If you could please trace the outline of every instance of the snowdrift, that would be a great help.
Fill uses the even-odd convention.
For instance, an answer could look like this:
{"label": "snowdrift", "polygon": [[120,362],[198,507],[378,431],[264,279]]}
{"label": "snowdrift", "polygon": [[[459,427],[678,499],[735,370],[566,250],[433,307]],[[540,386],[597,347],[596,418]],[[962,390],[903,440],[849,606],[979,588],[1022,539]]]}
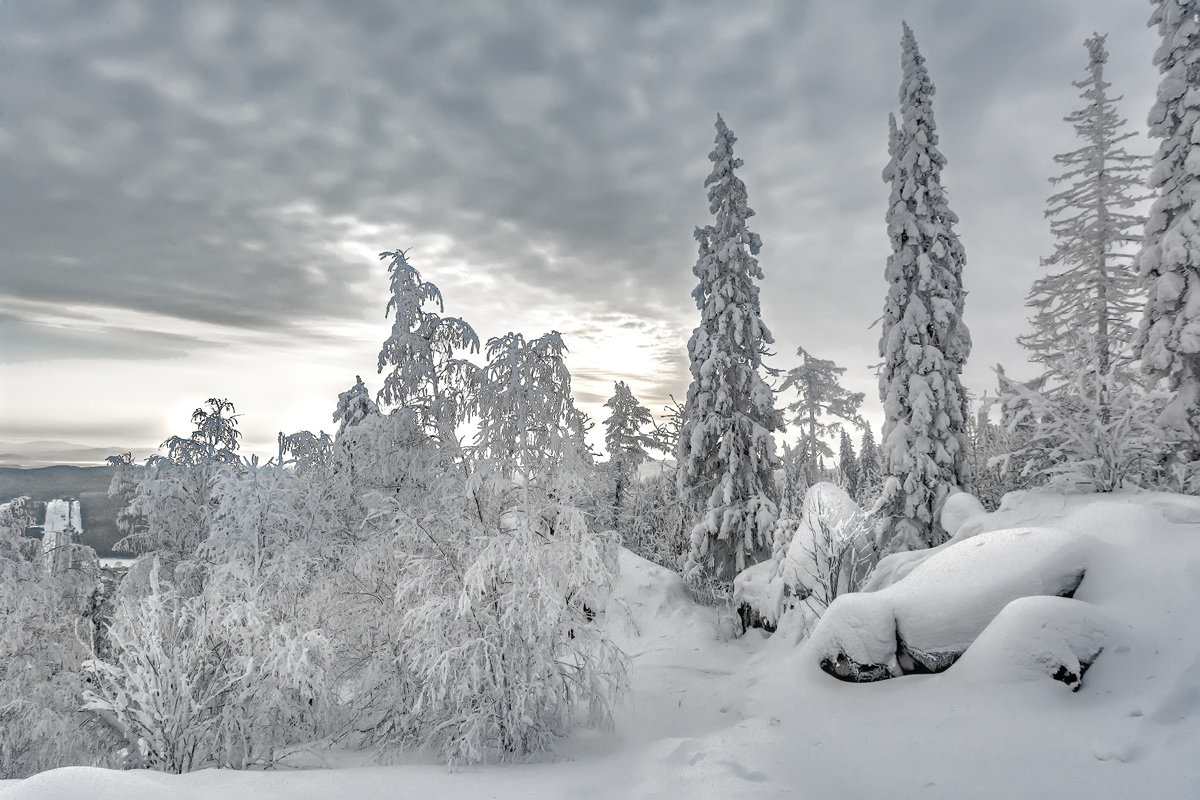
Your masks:
{"label": "snowdrift", "polygon": [[[605,612],[605,623],[630,658],[632,693],[613,736],[586,732],[561,742],[552,761],[514,765],[486,765],[451,773],[417,753],[396,766],[364,766],[362,754],[313,753],[311,762],[344,768],[266,772],[203,772],[180,776],[67,768],[0,785],[0,798],[192,798],[461,797],[711,798],[752,797],[1034,798],[1119,797],[1195,798],[1200,788],[1200,664],[1200,499],[1165,495],[1061,496],[1027,493],[1009,497],[998,513],[965,512],[952,541],[893,570],[870,591],[839,596],[810,633],[796,611],[783,611],[773,636],[755,630],[733,639],[734,618],[695,603],[679,577],[624,551],[618,598]],[[886,667],[889,679],[862,684],[837,680],[820,665],[834,651]],[[961,653],[937,675],[915,669],[918,654],[926,658]],[[907,646],[914,669],[901,665],[899,642]]]}

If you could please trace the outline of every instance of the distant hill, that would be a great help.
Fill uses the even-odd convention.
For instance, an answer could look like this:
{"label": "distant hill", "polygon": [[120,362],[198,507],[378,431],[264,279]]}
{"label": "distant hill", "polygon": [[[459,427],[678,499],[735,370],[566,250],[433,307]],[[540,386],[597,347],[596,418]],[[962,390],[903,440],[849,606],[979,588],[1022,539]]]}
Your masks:
{"label": "distant hill", "polygon": [[112,473],[110,467],[83,467],[62,465],[30,469],[0,467],[0,503],[19,496],[28,496],[31,500],[43,502],[59,498],[80,500],[81,520],[84,529],[81,542],[94,548],[100,557],[112,557],[112,545],[122,537],[116,525],[116,517],[121,508],[121,500],[106,496]]}
{"label": "distant hill", "polygon": [[[90,466],[102,466],[108,456],[132,449],[128,447],[99,447],[55,440],[38,440],[21,442],[0,441],[0,467],[36,468],[59,465]],[[154,448],[134,448],[135,461],[154,453]]]}

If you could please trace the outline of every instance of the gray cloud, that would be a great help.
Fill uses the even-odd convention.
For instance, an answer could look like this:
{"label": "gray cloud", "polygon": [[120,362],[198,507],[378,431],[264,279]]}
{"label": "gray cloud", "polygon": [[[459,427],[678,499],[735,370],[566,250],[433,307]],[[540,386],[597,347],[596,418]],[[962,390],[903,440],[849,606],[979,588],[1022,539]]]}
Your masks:
{"label": "gray cloud", "polygon": [[48,362],[78,359],[153,360],[180,358],[192,351],[224,346],[206,339],[166,332],[156,332],[121,326],[103,326],[84,330],[60,324],[52,325],[35,323],[10,313],[0,312],[0,340],[6,345],[0,351],[0,363]]}
{"label": "gray cloud", "polygon": [[[372,252],[414,245],[414,262],[445,291],[449,311],[485,326],[525,326],[536,304],[553,304],[592,321],[642,319],[657,360],[638,396],[655,409],[687,385],[681,348],[694,321],[691,230],[709,220],[702,186],[718,110],[735,130],[763,248],[764,312],[784,367],[799,344],[848,366],[847,380],[872,397],[872,363],[883,292],[886,116],[897,105],[900,19],[913,25],[939,91],[934,102],[949,166],[945,175],[968,254],[968,319],[977,343],[968,381],[978,392],[993,384],[987,366],[1024,358],[1011,339],[1023,330],[1021,301],[1051,240],[1041,216],[1053,154],[1073,146],[1062,115],[1079,105],[1070,81],[1083,76],[1083,38],[1094,29],[1110,30],[1111,75],[1135,127],[1140,127],[1154,84],[1146,8],[1120,0],[937,2],[631,2],[613,3],[102,3],[0,4],[0,231],[0,294],[28,301],[113,307],[309,340],[315,323],[380,318],[383,278]],[[42,338],[18,312],[2,335],[27,358],[66,351],[79,342],[60,332]],[[125,330],[108,341],[122,358],[157,358],[196,343],[152,341]],[[598,396],[611,368],[594,362],[591,342],[569,340],[582,392]],[[542,309],[535,323],[573,333]]]}

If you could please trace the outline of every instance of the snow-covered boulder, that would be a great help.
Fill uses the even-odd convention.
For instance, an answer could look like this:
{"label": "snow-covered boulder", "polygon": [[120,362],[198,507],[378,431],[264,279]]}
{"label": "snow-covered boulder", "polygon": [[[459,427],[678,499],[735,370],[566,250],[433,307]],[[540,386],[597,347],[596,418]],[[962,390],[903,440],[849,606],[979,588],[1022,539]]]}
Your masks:
{"label": "snow-covered boulder", "polygon": [[873,592],[842,595],[831,605],[811,636],[810,652],[826,672],[847,680],[879,679],[912,672],[941,672],[956,661],[1011,601],[1030,596],[1072,596],[1085,576],[1091,539],[1048,528],[1018,528],[987,533],[943,547],[914,567],[905,579]]}
{"label": "snow-covered boulder", "polygon": [[1108,640],[1108,621],[1103,613],[1091,604],[1065,597],[1031,596],[1016,600],[1008,604],[985,629],[955,665],[955,675],[961,679],[986,681],[990,683],[1037,679],[1049,676],[1064,683],[1075,692],[1080,688],[1083,675],[1103,650]]}
{"label": "snow-covered boulder", "polygon": [[785,587],[782,577],[778,572],[776,564],[772,559],[752,566],[744,570],[735,577],[733,602],[736,607],[744,629],[761,628],[770,632],[775,631],[779,618],[784,610],[784,597]]}
{"label": "snow-covered boulder", "polygon": [[951,494],[941,508],[940,523],[951,539],[933,548],[910,550],[903,550],[889,554],[880,560],[859,590],[866,592],[874,592],[896,583],[933,555],[956,542],[979,534],[988,523],[989,514],[977,498],[968,493],[959,491]]}
{"label": "snow-covered boulder", "polygon": [[943,504],[940,517],[941,525],[951,539],[967,538],[980,532],[988,513],[978,498],[967,492],[958,491],[950,495]]}

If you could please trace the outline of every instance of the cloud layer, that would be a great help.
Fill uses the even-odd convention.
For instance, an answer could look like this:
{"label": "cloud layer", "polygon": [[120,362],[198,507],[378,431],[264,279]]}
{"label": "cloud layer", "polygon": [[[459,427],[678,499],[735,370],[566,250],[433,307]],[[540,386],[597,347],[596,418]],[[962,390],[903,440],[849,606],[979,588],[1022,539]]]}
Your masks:
{"label": "cloud layer", "polygon": [[[1023,298],[1051,241],[1042,214],[1054,154],[1074,146],[1062,116],[1080,104],[1070,83],[1084,74],[1084,37],[1109,29],[1110,76],[1138,130],[1155,86],[1147,8],[1117,0],[963,2],[630,2],[606,3],[35,3],[0,5],[0,234],[5,245],[0,265],[0,362],[20,366],[20,381],[88,359],[143,383],[176,369],[244,393],[261,414],[265,441],[282,402],[295,421],[334,397],[297,399],[302,388],[329,393],[373,372],[387,282],[374,254],[400,246],[484,337],[516,328],[532,336],[554,327],[566,333],[580,397],[596,416],[615,379],[625,379],[652,409],[686,389],[684,343],[694,323],[691,230],[708,219],[702,185],[718,110],[737,133],[757,231],[764,237],[764,315],[777,336],[780,367],[799,345],[848,367],[848,383],[874,397],[871,371],[883,292],[886,114],[897,105],[900,19],[913,24],[932,73],[949,190],[967,250],[968,319],[977,343],[967,382],[979,393],[993,385],[986,368],[1024,358],[1011,341],[1024,327]],[[17,395],[13,378],[0,391],[0,435],[54,436],[56,421]],[[190,380],[159,388],[162,407],[199,404]],[[78,406],[71,425],[105,427],[104,409]],[[142,412],[148,440],[164,439],[161,415]],[[72,332],[61,321],[92,314],[104,321]],[[150,398],[131,392],[120,400],[149,410]]]}

